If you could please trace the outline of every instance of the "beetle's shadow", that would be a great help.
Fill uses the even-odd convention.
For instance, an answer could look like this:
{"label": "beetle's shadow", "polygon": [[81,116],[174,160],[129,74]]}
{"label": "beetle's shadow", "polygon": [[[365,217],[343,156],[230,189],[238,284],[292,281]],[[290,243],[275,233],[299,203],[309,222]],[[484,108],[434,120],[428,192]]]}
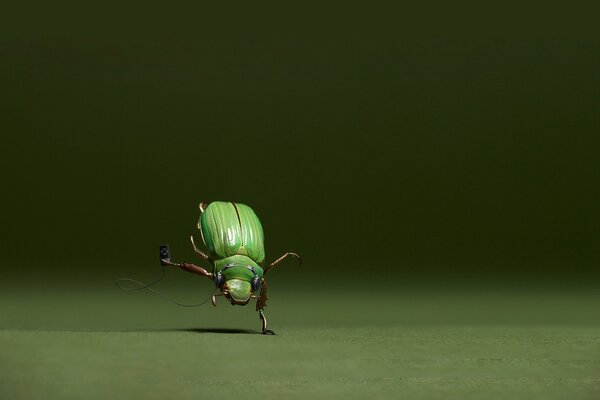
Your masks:
{"label": "beetle's shadow", "polygon": [[261,332],[253,330],[242,329],[222,328],[180,328],[178,329],[168,329],[168,331],[181,332],[205,333],[233,334],[261,334]]}

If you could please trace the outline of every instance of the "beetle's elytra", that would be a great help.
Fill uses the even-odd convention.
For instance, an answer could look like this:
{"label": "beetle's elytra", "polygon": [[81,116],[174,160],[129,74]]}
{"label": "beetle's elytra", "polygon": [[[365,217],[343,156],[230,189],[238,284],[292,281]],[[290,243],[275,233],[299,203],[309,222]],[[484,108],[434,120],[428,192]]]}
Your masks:
{"label": "beetle's elytra", "polygon": [[[201,214],[197,225],[208,254],[198,249],[192,235],[191,240],[195,252],[206,262],[212,266],[211,273],[199,266],[188,263],[175,263],[166,258],[161,258],[161,264],[166,265],[176,266],[186,271],[204,276],[212,280],[221,293],[216,296],[223,295],[234,305],[247,305],[251,299],[256,299],[256,309],[262,322],[262,333],[267,334],[275,334],[267,328],[267,321],[262,308],[266,307],[267,293],[267,287],[265,277],[268,271],[286,258],[291,256],[301,261],[297,253],[288,252],[267,266],[263,268],[265,258],[263,230],[260,221],[252,209],[246,205],[239,203],[217,201],[209,204],[201,203],[199,207]],[[211,301],[216,305],[216,298],[214,294]]]}

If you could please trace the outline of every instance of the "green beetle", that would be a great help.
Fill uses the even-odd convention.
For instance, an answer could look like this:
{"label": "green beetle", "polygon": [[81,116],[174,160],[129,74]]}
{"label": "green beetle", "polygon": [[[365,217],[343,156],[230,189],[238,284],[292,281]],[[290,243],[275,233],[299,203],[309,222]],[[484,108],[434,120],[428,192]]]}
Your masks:
{"label": "green beetle", "polygon": [[275,334],[267,328],[267,320],[263,312],[267,298],[267,288],[265,277],[267,272],[288,257],[295,257],[301,264],[301,260],[297,253],[288,252],[267,266],[263,268],[265,258],[263,230],[260,221],[252,209],[246,205],[239,203],[215,201],[209,204],[200,203],[200,217],[198,225],[204,243],[208,251],[208,255],[198,249],[195,243],[194,236],[190,237],[194,251],[203,259],[212,265],[212,272],[194,264],[186,263],[174,263],[167,258],[161,258],[161,264],[166,265],[176,266],[186,271],[207,277],[212,280],[221,293],[212,296],[212,303],[216,306],[216,296],[223,295],[234,305],[247,305],[252,298],[257,300],[256,306],[262,325],[262,334]]}

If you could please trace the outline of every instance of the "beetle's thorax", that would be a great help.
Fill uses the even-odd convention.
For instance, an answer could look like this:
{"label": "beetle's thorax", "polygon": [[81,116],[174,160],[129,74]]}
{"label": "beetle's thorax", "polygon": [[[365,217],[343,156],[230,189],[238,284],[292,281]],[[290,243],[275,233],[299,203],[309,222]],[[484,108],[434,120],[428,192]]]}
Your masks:
{"label": "beetle's thorax", "polygon": [[213,273],[221,272],[227,276],[232,278],[234,277],[238,277],[243,279],[243,277],[252,277],[255,275],[251,272],[236,268],[231,268],[232,266],[239,267],[237,266],[244,267],[249,266],[260,272],[260,276],[262,277],[262,267],[255,262],[250,258],[246,256],[242,255],[235,255],[220,259],[214,261],[214,268]]}

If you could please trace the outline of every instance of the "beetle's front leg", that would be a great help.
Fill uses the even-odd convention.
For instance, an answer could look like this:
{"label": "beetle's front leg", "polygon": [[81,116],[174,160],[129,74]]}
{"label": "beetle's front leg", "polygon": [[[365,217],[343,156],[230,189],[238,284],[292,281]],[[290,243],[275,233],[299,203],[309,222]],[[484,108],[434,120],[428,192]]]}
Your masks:
{"label": "beetle's front leg", "polygon": [[267,284],[265,279],[263,277],[261,284],[261,290],[260,295],[257,300],[256,309],[259,313],[259,317],[262,323],[262,333],[267,334],[276,335],[272,330],[267,329],[267,320],[264,314],[263,309],[266,305],[267,295]]}
{"label": "beetle's front leg", "polygon": [[275,335],[275,332],[271,330],[267,329],[267,320],[262,309],[260,310],[259,311],[259,317],[262,323],[262,333],[266,335]]}
{"label": "beetle's front leg", "polygon": [[269,265],[265,268],[264,273],[265,274],[279,263],[288,257],[292,257],[298,260],[301,266],[302,260],[298,254],[291,252],[287,252]]}
{"label": "beetle's front leg", "polygon": [[214,275],[203,268],[199,266],[193,264],[187,263],[174,263],[164,259],[161,259],[161,264],[164,265],[175,266],[180,268],[185,271],[206,277],[213,280]]}

